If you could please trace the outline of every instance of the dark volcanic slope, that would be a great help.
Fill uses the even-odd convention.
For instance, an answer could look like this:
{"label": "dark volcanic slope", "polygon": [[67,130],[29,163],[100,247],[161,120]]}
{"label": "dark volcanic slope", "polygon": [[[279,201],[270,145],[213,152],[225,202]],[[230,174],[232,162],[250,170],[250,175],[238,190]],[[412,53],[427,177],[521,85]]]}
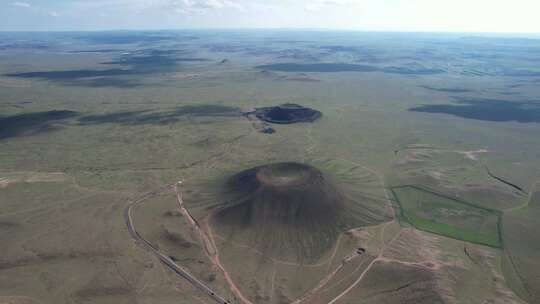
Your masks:
{"label": "dark volcanic slope", "polygon": [[311,122],[321,117],[322,113],[316,110],[299,105],[290,103],[286,103],[278,106],[257,108],[254,113],[256,117],[264,121],[272,123],[283,124],[287,124],[303,122]]}
{"label": "dark volcanic slope", "polygon": [[366,218],[354,217],[360,211],[349,207],[350,203],[335,185],[316,168],[301,163],[278,163],[256,167],[243,171],[231,177],[227,183],[227,196],[232,197],[214,216],[213,220],[218,232],[224,236],[252,245],[266,254],[282,257],[315,260],[320,257],[332,247],[339,234],[347,229],[354,220],[355,226],[371,223]]}

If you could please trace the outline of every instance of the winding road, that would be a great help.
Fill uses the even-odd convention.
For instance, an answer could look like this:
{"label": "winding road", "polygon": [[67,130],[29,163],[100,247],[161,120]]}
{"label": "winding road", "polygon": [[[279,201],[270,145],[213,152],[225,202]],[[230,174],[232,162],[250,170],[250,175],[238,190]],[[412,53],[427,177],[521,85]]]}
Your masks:
{"label": "winding road", "polygon": [[[208,257],[214,266],[221,272],[236,300],[244,304],[252,304],[236,285],[221,263],[212,231],[207,219],[203,219],[202,223],[199,223],[189,212],[185,207],[179,186],[182,184],[182,181],[172,184],[168,184],[160,189],[146,194],[133,201],[125,207],[124,214],[125,222],[131,236],[139,246],[143,247],[155,256],[165,265],[179,276],[186,280],[193,286],[209,296],[213,301],[223,304],[230,304],[231,302],[223,297],[218,295],[206,284],[191,274],[181,266],[177,264],[170,258],[162,253],[151,243],[140,235],[135,228],[132,216],[132,210],[136,205],[157,194],[164,189],[174,189],[176,196],[179,210],[189,224],[197,233]],[[384,239],[386,227],[395,222],[395,216],[392,209],[391,200],[385,189],[385,195],[394,219],[385,223],[380,232],[380,237],[382,246],[378,254],[351,285],[341,293],[331,300],[328,304],[333,304],[340,300],[361,282],[373,265],[384,260],[383,254],[386,247],[399,237],[399,232],[392,240],[385,244]],[[303,296],[292,302],[294,304],[299,304],[307,301],[329,282],[335,275],[353,259],[359,255],[355,251],[349,255],[345,257],[340,265],[326,276],[317,286],[303,295]],[[381,183],[383,182],[381,176],[374,171],[366,167],[362,166],[377,176]]]}
{"label": "winding road", "polygon": [[222,264],[220,260],[217,247],[213,237],[211,229],[207,221],[204,228],[199,225],[199,224],[186,208],[185,208],[181,193],[177,187],[183,183],[180,181],[174,186],[180,211],[194,230],[198,232],[200,240],[204,246],[207,255],[209,259],[216,268],[219,269],[228,284],[230,289],[238,300],[245,304],[254,304],[244,296]]}
{"label": "winding road", "polygon": [[[229,304],[230,302],[221,296],[217,295],[210,287],[192,275],[186,270],[172,260],[167,256],[163,254],[153,245],[139,234],[135,228],[133,219],[131,214],[133,207],[159,192],[159,190],[147,194],[132,202],[124,209],[124,218],[129,232],[131,236],[136,242],[136,243],[150,252],[160,260],[161,262],[178,275],[186,280],[195,287],[207,295],[217,303],[225,304]],[[170,187],[173,185],[168,185],[165,187]]]}

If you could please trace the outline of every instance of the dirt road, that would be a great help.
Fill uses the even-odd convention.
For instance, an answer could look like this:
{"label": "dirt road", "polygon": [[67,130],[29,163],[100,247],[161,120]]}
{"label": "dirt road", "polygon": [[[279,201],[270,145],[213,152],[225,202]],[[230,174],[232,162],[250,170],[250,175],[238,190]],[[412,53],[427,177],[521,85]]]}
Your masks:
{"label": "dirt road", "polygon": [[185,207],[179,187],[182,182],[178,182],[175,186],[175,190],[177,197],[177,201],[182,215],[187,219],[189,224],[197,231],[206,251],[208,257],[215,267],[219,269],[223,275],[228,284],[230,289],[237,298],[244,304],[253,304],[242,293],[238,287],[235,284],[230,275],[223,266],[220,260],[217,247],[214,240],[210,226],[206,223],[205,228],[201,227]]}
{"label": "dirt road", "polygon": [[[178,275],[206,294],[217,303],[226,304],[230,303],[228,300],[218,295],[208,286],[173,261],[167,256],[163,254],[153,245],[139,234],[135,228],[132,216],[132,208],[136,205],[143,202],[150,197],[158,193],[159,190],[144,195],[140,198],[130,203],[124,210],[124,217],[129,232],[131,236],[136,242],[136,243],[150,252],[155,256],[170,269]],[[168,185],[169,188],[171,185]]]}

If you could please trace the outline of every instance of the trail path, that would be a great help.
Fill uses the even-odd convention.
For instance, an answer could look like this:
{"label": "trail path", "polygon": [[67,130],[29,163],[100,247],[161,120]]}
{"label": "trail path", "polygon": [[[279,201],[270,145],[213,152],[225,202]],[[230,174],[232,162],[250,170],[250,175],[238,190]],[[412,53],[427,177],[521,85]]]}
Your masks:
{"label": "trail path", "polygon": [[[212,230],[207,217],[203,220],[201,224],[193,217],[185,206],[180,188],[182,181],[162,188],[174,188],[179,210],[188,223],[194,230],[199,237],[205,252],[211,262],[222,274],[235,298],[244,304],[253,304],[241,291],[234,282],[230,274],[225,268],[221,262],[218,249],[216,244]],[[134,206],[159,193],[160,190],[148,193],[139,198],[128,205],[125,210],[124,215],[127,227],[133,239],[140,245],[155,255],[160,261],[177,274],[185,279],[195,287],[207,294],[217,303],[227,304],[231,302],[218,295],[208,286],[173,261],[167,256],[159,252],[157,248],[139,234],[135,229],[131,213]],[[322,289],[325,288],[335,275],[348,265],[350,261],[359,256],[356,251],[344,257],[341,263],[335,269],[330,272],[330,267],[338,251],[338,247],[340,243],[338,238],[336,246],[329,260],[320,265],[328,264],[327,275],[312,289],[296,300],[291,304],[299,304],[305,302]],[[327,304],[334,304],[346,295],[360,283],[376,262],[385,262],[390,261],[383,257],[384,250],[400,236],[400,231],[385,245],[385,232],[387,227],[396,222],[394,213],[393,215],[394,220],[384,223],[379,236],[381,244],[377,257],[371,261],[354,282],[341,293]],[[359,164],[349,161],[349,162],[362,167],[377,176],[384,189],[383,178],[378,172]],[[273,261],[274,265],[271,281],[271,294],[273,294],[276,271],[276,264],[282,261]],[[384,191],[385,197],[388,203],[388,209],[393,211],[391,200],[385,188]]]}
{"label": "trail path", "polygon": [[361,282],[372,267],[375,263],[379,262],[384,261],[385,258],[383,256],[385,250],[387,246],[391,245],[401,234],[401,232],[397,233],[386,245],[384,239],[385,231],[387,227],[396,221],[386,222],[381,230],[380,235],[381,248],[380,248],[378,256],[373,260],[370,263],[357,279],[357,280],[341,293],[329,302],[328,304],[334,304],[347,294],[353,289]]}
{"label": "trail path", "polygon": [[503,209],[503,212],[510,212],[528,207],[530,203],[534,194],[535,192],[536,194],[535,188],[540,184],[540,180],[532,183],[530,189],[529,194],[526,200],[523,204],[513,207],[505,209]]}
{"label": "trail path", "polygon": [[[231,302],[218,295],[207,285],[192,275],[182,267],[174,262],[167,256],[163,254],[152,244],[147,240],[141,236],[135,228],[132,213],[133,207],[141,203],[160,192],[161,189],[146,194],[129,204],[124,211],[124,218],[129,232],[131,236],[136,242],[139,245],[147,250],[159,259],[161,262],[178,275],[185,279],[195,287],[213,299],[216,303],[226,304]],[[163,188],[169,188],[172,185],[168,185]]]}
{"label": "trail path", "polygon": [[[180,182],[175,185],[175,190],[177,197],[177,201],[181,212],[188,221],[188,222],[198,233],[201,240],[204,245],[205,251],[208,257],[215,267],[219,269],[223,275],[228,284],[230,289],[241,302],[247,304],[253,304],[244,296],[240,290],[235,284],[230,275],[223,266],[220,260],[217,247],[213,238],[211,228],[206,221],[204,229],[200,226],[198,222],[196,221],[185,207],[181,193],[179,190],[179,185],[182,183]],[[208,233],[205,232],[205,228],[206,230]]]}
{"label": "trail path", "polygon": [[[380,236],[381,247],[376,258],[370,262],[364,271],[359,276],[356,281],[352,284],[340,294],[329,302],[328,304],[332,304],[336,302],[348,293],[359,284],[368,272],[376,262],[384,261],[383,254],[387,246],[394,242],[402,232],[397,233],[391,241],[385,244],[385,231],[388,226],[396,222],[390,196],[384,186],[384,181],[382,177],[378,172],[363,165],[352,161],[343,159],[343,161],[346,161],[365,169],[376,176],[384,190],[388,210],[392,215],[393,220],[385,223],[381,229]],[[306,301],[328,284],[335,275],[353,259],[359,255],[354,252],[344,258],[339,266],[322,279],[316,287],[309,291],[300,298],[292,302],[292,304],[299,304]],[[336,254],[337,248],[336,248],[332,256],[332,260]],[[338,246],[339,242],[335,245]]]}

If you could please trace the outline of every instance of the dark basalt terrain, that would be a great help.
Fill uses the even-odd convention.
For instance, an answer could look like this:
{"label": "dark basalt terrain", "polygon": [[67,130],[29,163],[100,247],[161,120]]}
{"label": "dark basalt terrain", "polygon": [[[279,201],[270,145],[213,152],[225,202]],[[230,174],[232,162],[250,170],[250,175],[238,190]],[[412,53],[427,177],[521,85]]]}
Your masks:
{"label": "dark basalt terrain", "polygon": [[296,163],[279,163],[256,167],[243,171],[231,177],[228,181],[226,187],[238,198],[215,215],[215,219],[218,225],[224,227],[219,231],[241,231],[248,234],[249,242],[266,251],[270,249],[278,251],[292,249],[302,256],[309,256],[330,246],[337,237],[340,231],[340,217],[344,211],[344,197],[332,183],[323,176],[322,172],[315,168],[307,165]]}
{"label": "dark basalt terrain", "polygon": [[316,110],[310,108],[304,107],[300,105],[291,103],[287,103],[272,107],[268,107],[256,108],[253,114],[259,119],[270,123],[283,124],[288,124],[304,122],[312,122],[318,119],[322,116],[322,113]]}
{"label": "dark basalt terrain", "polygon": [[230,198],[214,215],[213,220],[218,232],[225,237],[234,238],[247,243],[268,255],[309,260],[317,260],[332,247],[340,233],[353,226],[366,224],[370,221],[361,215],[369,213],[359,209],[363,202],[353,201],[332,179],[317,168],[301,163],[286,162],[260,166],[245,170],[230,177],[226,183],[224,197]]}

